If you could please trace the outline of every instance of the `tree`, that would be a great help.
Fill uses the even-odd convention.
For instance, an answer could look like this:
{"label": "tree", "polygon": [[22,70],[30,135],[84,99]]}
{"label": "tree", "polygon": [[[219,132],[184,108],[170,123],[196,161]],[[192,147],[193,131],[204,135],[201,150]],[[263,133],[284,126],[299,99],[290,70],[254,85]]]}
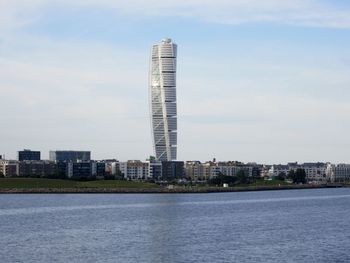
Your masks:
{"label": "tree", "polygon": [[288,173],[288,179],[293,180],[294,182],[295,172],[294,170],[290,170]]}
{"label": "tree", "polygon": [[287,176],[286,175],[284,172],[280,172],[277,177],[277,179],[282,181],[286,179]]}
{"label": "tree", "polygon": [[240,170],[239,170],[236,175],[237,179],[237,181],[241,184],[245,184],[249,183],[249,179],[245,172],[246,171]]}
{"label": "tree", "polygon": [[225,183],[229,184],[231,187],[237,180],[237,178],[233,176],[229,176],[225,175],[220,172],[219,171],[218,175],[210,179],[208,182],[211,185],[223,185]]}
{"label": "tree", "polygon": [[295,175],[293,181],[295,183],[304,183],[302,184],[306,183],[306,173],[304,169],[298,168],[295,173]]}
{"label": "tree", "polygon": [[295,183],[299,184],[300,183],[306,183],[306,173],[304,169],[298,168],[296,171],[292,170],[289,172],[288,177],[290,179]]}

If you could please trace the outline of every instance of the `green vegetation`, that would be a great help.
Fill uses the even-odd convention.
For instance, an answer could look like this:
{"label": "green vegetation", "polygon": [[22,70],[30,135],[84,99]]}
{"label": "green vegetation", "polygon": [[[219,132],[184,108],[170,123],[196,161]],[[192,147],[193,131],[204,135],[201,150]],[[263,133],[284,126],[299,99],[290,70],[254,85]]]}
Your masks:
{"label": "green vegetation", "polygon": [[21,188],[141,188],[145,189],[154,188],[158,188],[159,186],[155,184],[146,182],[138,182],[122,180],[107,180],[85,181],[79,181],[67,180],[55,179],[33,178],[0,178],[0,188],[20,189]]}
{"label": "green vegetation", "polygon": [[306,182],[306,173],[304,169],[300,169],[300,168],[296,170],[297,171],[292,170],[289,172],[288,177],[290,179],[295,183],[299,184],[300,183],[305,184]]}
{"label": "green vegetation", "polygon": [[[263,186],[275,186],[290,185],[290,183],[286,182],[284,179],[284,174],[272,180],[265,180],[258,178],[248,177],[242,169],[240,172],[239,170],[236,176],[228,176],[221,173],[217,176],[209,180],[208,183],[211,186],[222,186],[223,184],[227,184],[231,187],[239,187],[256,186],[254,187]],[[301,174],[298,176],[302,178]]]}
{"label": "green vegetation", "polygon": [[283,180],[287,179],[287,176],[285,172],[280,172],[277,177],[276,179],[283,181]]}
{"label": "green vegetation", "polygon": [[266,180],[261,179],[257,180],[253,183],[250,185],[255,186],[277,186],[282,185],[280,186],[287,185],[291,185],[291,184],[283,180],[277,180],[279,179],[271,180]]}
{"label": "green vegetation", "polygon": [[148,188],[146,189],[152,188],[156,188],[160,187],[156,184],[147,182],[141,182],[122,180],[99,180],[95,181],[77,182],[78,183],[78,187],[83,188]]}
{"label": "green vegetation", "polygon": [[251,180],[250,179],[243,170],[239,170],[241,171],[238,171],[236,175],[237,179],[237,182],[240,184],[246,184],[250,183]]}
{"label": "green vegetation", "polygon": [[246,185],[251,183],[252,178],[249,178],[243,170],[239,170],[241,171],[238,171],[236,176],[228,176],[221,173],[217,174],[219,175],[213,178],[208,181],[209,185],[221,186],[225,183],[231,186]]}

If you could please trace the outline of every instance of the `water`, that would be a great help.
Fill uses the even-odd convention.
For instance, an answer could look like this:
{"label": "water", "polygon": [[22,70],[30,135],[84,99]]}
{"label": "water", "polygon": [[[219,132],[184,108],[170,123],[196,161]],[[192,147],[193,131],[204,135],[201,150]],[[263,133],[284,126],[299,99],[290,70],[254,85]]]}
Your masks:
{"label": "water", "polygon": [[202,262],[350,262],[350,189],[318,189],[316,190],[302,190],[255,192],[204,194],[128,194],[124,195],[112,194],[6,195],[0,195],[0,262]]}

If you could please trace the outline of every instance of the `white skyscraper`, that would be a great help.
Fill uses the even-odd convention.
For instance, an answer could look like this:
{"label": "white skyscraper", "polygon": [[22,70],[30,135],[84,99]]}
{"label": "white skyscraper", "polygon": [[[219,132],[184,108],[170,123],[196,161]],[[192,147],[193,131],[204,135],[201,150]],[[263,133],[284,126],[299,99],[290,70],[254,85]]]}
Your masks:
{"label": "white skyscraper", "polygon": [[176,95],[176,67],[177,45],[173,43],[171,39],[164,39],[158,44],[153,45],[151,53],[150,78],[150,100],[151,120],[153,136],[153,143],[156,159],[162,161],[167,161],[176,160],[177,156],[177,118]]}

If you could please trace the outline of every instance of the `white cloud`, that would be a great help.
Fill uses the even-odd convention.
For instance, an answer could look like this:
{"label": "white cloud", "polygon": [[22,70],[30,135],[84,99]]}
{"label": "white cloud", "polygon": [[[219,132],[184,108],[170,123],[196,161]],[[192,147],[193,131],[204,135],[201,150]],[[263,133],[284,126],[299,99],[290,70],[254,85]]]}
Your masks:
{"label": "white cloud", "polygon": [[127,1],[105,0],[76,0],[72,1],[64,0],[2,0],[0,3],[0,33],[2,33],[22,27],[34,21],[40,17],[40,11],[45,12],[45,8],[54,8],[58,6],[63,7],[68,9],[73,7],[103,9],[129,15],[134,15],[138,17],[151,16],[166,16],[185,17],[210,22],[236,25],[237,24],[262,22],[320,27],[343,28],[350,28],[350,7],[346,8],[337,6],[337,4],[331,1],[307,0],[267,0],[263,1],[259,0],[181,0],[174,1],[170,0],[131,0]]}

